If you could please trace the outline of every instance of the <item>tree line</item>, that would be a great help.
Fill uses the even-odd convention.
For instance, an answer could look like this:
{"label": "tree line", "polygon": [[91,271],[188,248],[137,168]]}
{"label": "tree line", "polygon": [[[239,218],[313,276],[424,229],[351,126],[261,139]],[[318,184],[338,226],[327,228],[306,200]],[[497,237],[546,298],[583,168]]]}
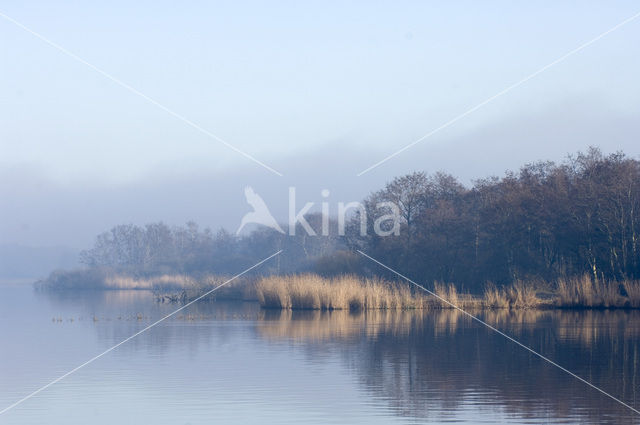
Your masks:
{"label": "tree line", "polygon": [[[291,236],[267,229],[258,229],[240,238],[224,230],[201,229],[194,223],[172,227],[160,222],[144,226],[120,225],[98,236],[93,248],[82,252],[81,261],[90,268],[107,267],[139,274],[170,273],[212,273],[235,274],[281,248],[286,252],[260,269],[259,273],[317,272],[321,274],[386,274],[355,252],[359,249],[402,273],[425,283],[436,281],[452,282],[473,292],[481,290],[488,281],[501,285],[517,280],[546,281],[589,273],[596,280],[640,279],[640,162],[619,152],[605,155],[596,148],[571,156],[561,163],[539,162],[525,165],[518,172],[507,172],[504,176],[477,180],[467,187],[450,174],[417,172],[395,178],[383,188],[370,194],[363,202],[364,209],[351,216],[345,236],[337,236],[335,219],[331,221],[330,236],[309,236],[301,229]],[[363,236],[360,225],[361,214],[366,214],[368,226],[372,227],[376,218],[389,212],[375,207],[381,202],[392,202],[399,207],[401,229],[398,235],[377,236],[371,227]],[[306,218],[315,230],[320,228],[321,216],[312,214]]]}
{"label": "tree line", "polygon": [[[147,276],[161,274],[213,274],[234,275],[238,273],[279,250],[283,250],[287,254],[278,256],[254,272],[259,274],[309,272],[315,271],[317,262],[345,249],[344,239],[333,236],[310,236],[302,229],[298,229],[295,236],[285,235],[267,228],[259,228],[246,235],[237,236],[222,228],[216,232],[208,228],[201,229],[195,222],[189,222],[183,226],[171,226],[161,222],[140,226],[131,224],[119,225],[97,236],[93,247],[80,253],[80,262],[91,269],[106,269],[138,276]],[[315,228],[321,226],[321,218],[317,213],[307,217],[307,221]],[[329,224],[334,230],[337,225],[334,219]]]}
{"label": "tree line", "polygon": [[350,247],[359,247],[373,257],[405,274],[427,282],[436,280],[461,284],[472,290],[481,287],[488,281],[503,285],[517,280],[550,280],[589,273],[597,280],[640,279],[640,240],[640,162],[621,153],[605,155],[597,148],[590,148],[588,152],[570,156],[563,163],[539,162],[525,165],[517,172],[509,172],[502,178],[494,177],[475,181],[471,187],[466,187],[452,176],[444,173],[427,174],[419,172],[396,178],[366,200],[367,214],[377,214],[371,206],[383,199],[394,202],[399,206],[402,219],[402,230],[400,236],[380,238],[371,232],[361,238],[353,225]]}

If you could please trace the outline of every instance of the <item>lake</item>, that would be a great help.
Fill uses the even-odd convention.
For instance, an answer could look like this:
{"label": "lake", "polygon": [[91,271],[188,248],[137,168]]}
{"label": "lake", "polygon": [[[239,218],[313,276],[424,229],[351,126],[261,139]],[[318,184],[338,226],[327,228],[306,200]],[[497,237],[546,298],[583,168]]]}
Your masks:
{"label": "lake", "polygon": [[[356,423],[370,424],[459,422],[463,423],[640,423],[639,415],[485,327],[454,311],[373,311],[365,313],[261,310],[255,302],[198,302],[0,416],[0,424],[173,424]],[[69,293],[35,292],[30,285],[3,285],[0,297],[0,410],[79,365],[176,309],[177,305],[155,303],[151,293],[144,291],[116,291]],[[636,311],[489,311],[480,313],[482,319],[635,408],[640,408],[640,312]]]}

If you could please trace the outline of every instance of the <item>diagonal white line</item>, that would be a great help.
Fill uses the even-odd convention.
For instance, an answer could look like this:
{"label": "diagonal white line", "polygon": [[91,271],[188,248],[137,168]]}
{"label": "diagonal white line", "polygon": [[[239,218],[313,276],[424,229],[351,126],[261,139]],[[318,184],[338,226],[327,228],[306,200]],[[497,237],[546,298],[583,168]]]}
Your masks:
{"label": "diagonal white line", "polygon": [[134,338],[154,327],[160,323],[205,297],[255,268],[261,265],[272,258],[280,254],[284,250],[280,250],[257,263],[203,294],[186,304],[165,316],[106,350],[57,378],[17,401],[1,410],[0,415],[10,410],[41,392],[98,359]]}
{"label": "diagonal white line", "polygon": [[461,114],[450,120],[426,134],[414,141],[374,164],[357,174],[358,177],[370,171],[403,152],[408,149],[428,138],[446,128],[505,94],[525,83],[545,71],[584,49],[614,31],[634,20],[640,16],[640,11],[632,16],[622,21],[613,27],[595,37],[576,48],[566,53],[557,59],[513,84]]}
{"label": "diagonal white line", "polygon": [[533,354],[577,379],[636,413],[640,415],[640,411],[610,394],[584,379],[550,359],[532,349],[496,328],[490,325],[484,321],[438,295],[386,265],[364,253],[363,251],[357,250],[357,252],[403,279],[423,290],[455,309],[511,341]]}
{"label": "diagonal white line", "polygon": [[117,84],[129,91],[141,97],[157,107],[202,133],[210,137],[243,156],[263,167],[269,171],[279,176],[283,176],[283,174],[262,162],[251,155],[234,146],[218,136],[203,128],[199,125],[176,112],[163,105],[154,99],[146,95],[135,88],[85,60],[39,33],[31,29],[0,11],[0,17],[1,17],[12,23],[75,60],[85,65]]}

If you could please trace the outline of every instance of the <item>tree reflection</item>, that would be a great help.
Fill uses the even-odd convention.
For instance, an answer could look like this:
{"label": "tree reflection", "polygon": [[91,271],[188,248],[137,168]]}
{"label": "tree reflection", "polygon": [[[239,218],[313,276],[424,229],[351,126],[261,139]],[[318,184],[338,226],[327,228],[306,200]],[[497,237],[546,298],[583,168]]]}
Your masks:
{"label": "tree reflection", "polygon": [[[599,423],[639,423],[640,419],[637,414],[455,310],[436,311],[370,311],[358,314],[343,312],[263,312],[256,326],[260,336],[269,339],[284,339],[310,346],[309,356],[322,355],[322,347],[339,350],[347,365],[372,396],[386,401],[397,414],[421,419],[444,420],[471,405],[518,419],[539,418]],[[497,310],[483,312],[482,319],[609,393],[634,407],[639,404],[638,384],[640,377],[640,348],[638,342],[640,331],[640,313],[628,311],[513,311]]]}

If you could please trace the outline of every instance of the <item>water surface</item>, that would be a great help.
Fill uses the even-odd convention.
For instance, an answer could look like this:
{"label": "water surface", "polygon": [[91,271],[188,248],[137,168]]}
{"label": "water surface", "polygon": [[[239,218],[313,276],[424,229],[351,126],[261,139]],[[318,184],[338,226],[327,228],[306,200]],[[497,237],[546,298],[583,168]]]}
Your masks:
{"label": "water surface", "polygon": [[[365,314],[263,311],[255,303],[219,302],[197,303],[0,416],[0,424],[90,424],[331,423],[584,423],[640,423],[638,415],[497,334],[454,311],[420,312],[369,312]],[[146,291],[115,291],[68,294],[34,292],[29,285],[3,286],[0,298],[0,410],[172,311],[176,305],[156,304]],[[532,311],[513,313],[503,311],[482,313],[483,319],[632,406],[640,406],[640,312],[627,311]]]}

